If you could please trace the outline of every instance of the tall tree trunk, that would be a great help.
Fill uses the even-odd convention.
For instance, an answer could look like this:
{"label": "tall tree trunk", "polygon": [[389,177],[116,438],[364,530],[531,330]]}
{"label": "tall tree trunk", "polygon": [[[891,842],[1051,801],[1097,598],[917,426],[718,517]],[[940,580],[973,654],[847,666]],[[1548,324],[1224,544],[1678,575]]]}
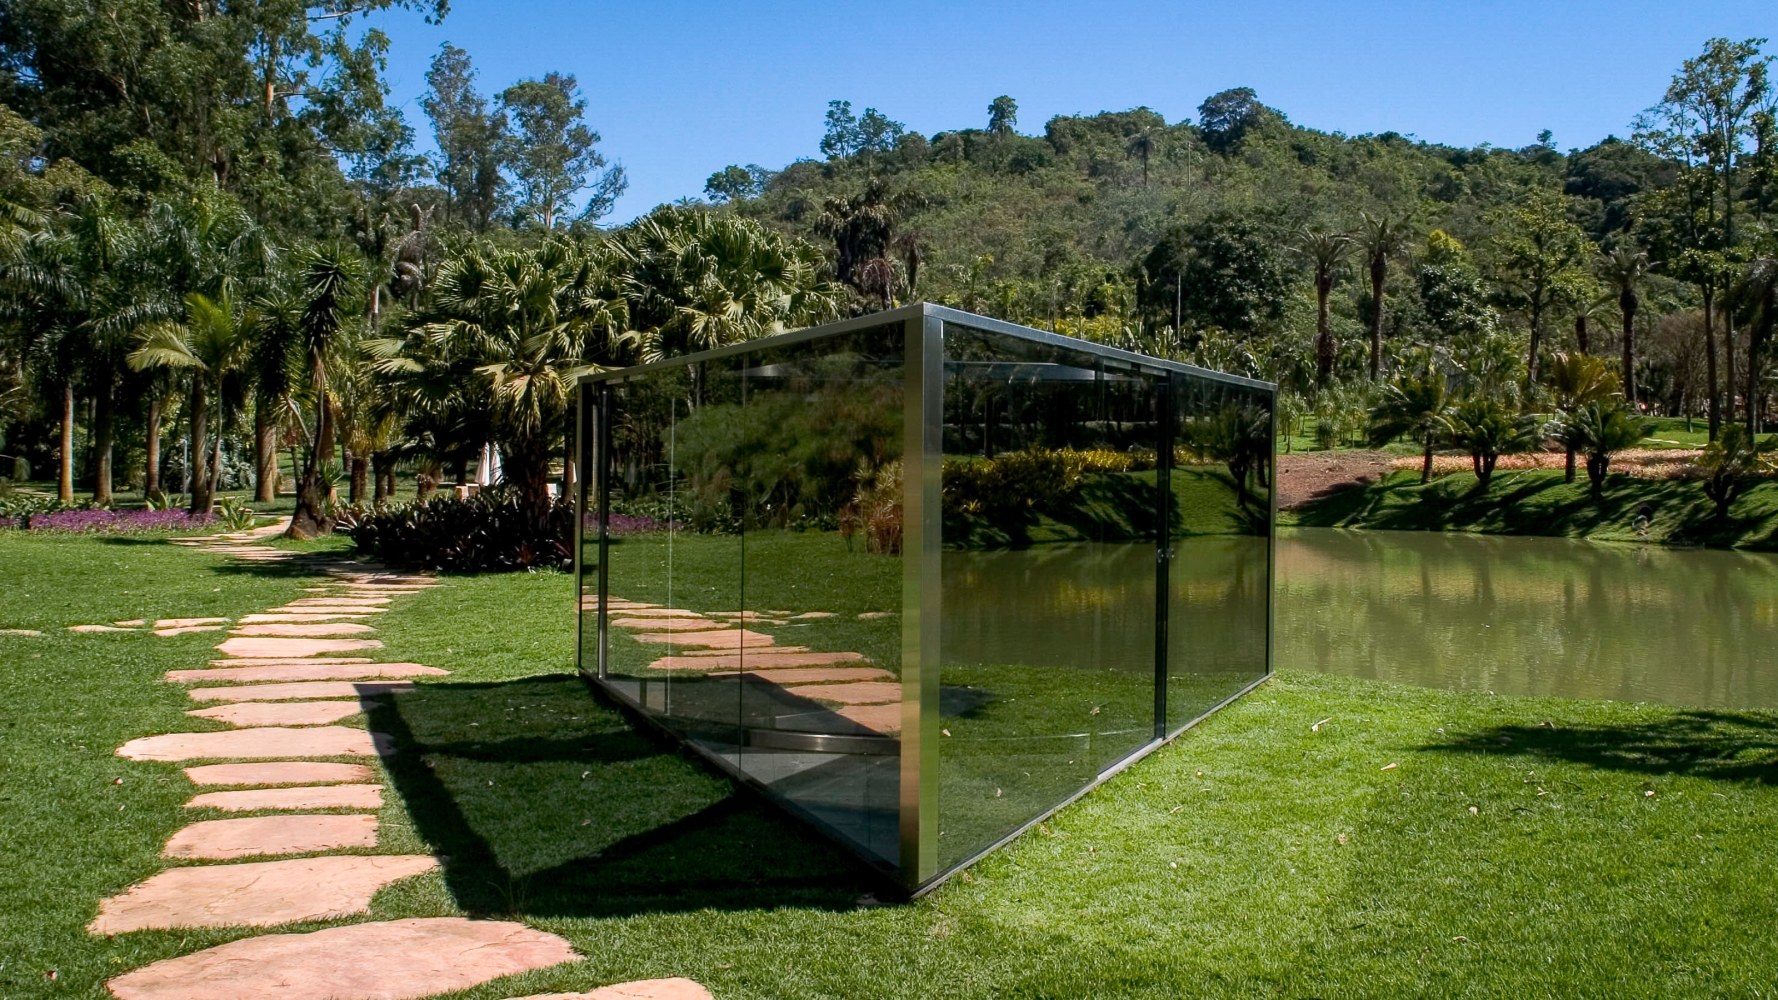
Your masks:
{"label": "tall tree trunk", "polygon": [[361,452],[353,452],[350,457],[349,503],[356,504],[364,497],[369,487],[369,456]]}
{"label": "tall tree trunk", "polygon": [[[319,392],[315,435],[303,465],[298,486],[297,503],[286,537],[305,539],[332,532],[333,520],[328,514],[328,495],[321,482],[323,467],[332,461],[334,453],[332,401],[327,392]],[[324,385],[323,374],[318,369],[314,381],[319,385]]]}
{"label": "tall tree trunk", "polygon": [[202,375],[194,375],[190,401],[191,445],[188,463],[191,486],[189,509],[193,514],[208,513],[213,503],[213,488],[209,477],[208,404],[207,387]]}
{"label": "tall tree trunk", "polygon": [[1421,484],[1429,483],[1433,468],[1435,436],[1429,432],[1425,437],[1422,469]]}
{"label": "tall tree trunk", "polygon": [[1571,445],[1566,447],[1565,466],[1565,483],[1572,483],[1576,480],[1577,458],[1577,449]]}
{"label": "tall tree trunk", "polygon": [[1331,332],[1328,301],[1332,285],[1332,272],[1323,272],[1316,275],[1317,315],[1316,360],[1318,385],[1325,386],[1331,378],[1337,354],[1337,347]]}
{"label": "tall tree trunk", "polygon": [[1532,393],[1539,376],[1539,357],[1542,333],[1542,302],[1534,299],[1532,303],[1530,317],[1530,330],[1527,371],[1524,386],[1524,398],[1521,405],[1527,407],[1531,406]]}
{"label": "tall tree trunk", "polygon": [[1720,427],[1720,395],[1717,350],[1713,326],[1714,287],[1707,285],[1702,288],[1703,297],[1704,335],[1706,355],[1706,377],[1708,437],[1710,441],[1716,440]]}
{"label": "tall tree trunk", "polygon": [[59,441],[58,470],[58,499],[66,504],[73,501],[73,459],[75,402],[72,380],[64,381]]}
{"label": "tall tree trunk", "polygon": [[149,398],[146,433],[146,465],[144,477],[144,494],[146,498],[155,500],[157,504],[161,491],[160,478],[163,408],[162,401],[158,394]]}
{"label": "tall tree trunk", "polygon": [[1583,313],[1576,316],[1574,327],[1577,345],[1582,355],[1590,353],[1588,316]]}
{"label": "tall tree trunk", "polygon": [[1373,255],[1369,263],[1371,288],[1372,292],[1370,320],[1370,342],[1369,379],[1374,382],[1379,381],[1380,375],[1382,348],[1383,313],[1384,302],[1383,291],[1386,277],[1387,257],[1379,253]]}
{"label": "tall tree trunk", "polygon": [[115,388],[113,380],[103,376],[95,397],[93,444],[95,455],[93,499],[96,506],[109,507],[113,502],[112,465],[115,437]]}
{"label": "tall tree trunk", "polygon": [[275,501],[279,470],[277,451],[277,422],[272,418],[275,411],[275,401],[263,393],[255,400],[254,431],[255,469],[255,500],[262,503]]}
{"label": "tall tree trunk", "polygon": [[1778,284],[1767,283],[1758,316],[1750,332],[1746,382],[1747,400],[1747,423],[1750,434],[1757,435],[1762,429],[1764,395],[1761,377],[1775,325],[1778,321]]}
{"label": "tall tree trunk", "polygon": [[1620,292],[1619,302],[1622,319],[1622,338],[1621,342],[1622,362],[1622,386],[1626,402],[1634,409],[1637,401],[1637,389],[1634,370],[1634,321],[1639,302],[1633,290],[1626,288]]}
{"label": "tall tree trunk", "polygon": [[1726,308],[1722,311],[1724,329],[1723,344],[1724,350],[1723,385],[1725,418],[1731,422],[1735,420],[1735,396],[1738,384],[1736,358],[1736,342],[1737,336],[1732,309]]}

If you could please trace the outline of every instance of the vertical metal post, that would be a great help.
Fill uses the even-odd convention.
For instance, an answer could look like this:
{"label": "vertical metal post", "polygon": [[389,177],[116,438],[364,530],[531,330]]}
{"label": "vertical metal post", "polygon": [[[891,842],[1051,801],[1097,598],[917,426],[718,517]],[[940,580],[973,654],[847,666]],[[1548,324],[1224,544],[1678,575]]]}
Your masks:
{"label": "vertical metal post", "polygon": [[899,803],[900,876],[910,888],[938,874],[939,716],[941,581],[941,485],[943,429],[943,322],[922,308],[905,322],[903,465],[903,591],[901,659],[902,713]]}
{"label": "vertical metal post", "polygon": [[584,566],[584,526],[587,504],[587,488],[586,438],[588,389],[584,382],[576,385],[574,413],[575,421],[572,434],[574,457],[581,467],[581,474],[575,485],[574,506],[574,522],[571,534],[573,549],[573,576],[575,596],[574,661],[577,671],[584,672],[583,654],[585,597]]}
{"label": "vertical metal post", "polygon": [[1277,480],[1278,472],[1276,464],[1277,444],[1277,387],[1266,390],[1252,390],[1266,392],[1269,409],[1269,440],[1267,473],[1269,477],[1269,509],[1267,525],[1266,598],[1266,638],[1265,675],[1274,674],[1276,583]]}
{"label": "vertical metal post", "polygon": [[1163,740],[1167,733],[1169,629],[1170,625],[1170,572],[1172,557],[1173,496],[1170,483],[1174,445],[1175,401],[1173,390],[1174,372],[1160,374],[1155,403],[1157,422],[1157,483],[1159,511],[1156,545],[1154,685],[1154,737]]}
{"label": "vertical metal post", "polygon": [[595,451],[591,463],[597,470],[594,477],[598,508],[597,524],[598,538],[597,593],[597,639],[598,643],[597,676],[602,682],[608,678],[608,635],[607,631],[609,586],[609,534],[608,530],[610,475],[612,462],[610,429],[612,421],[613,393],[609,383],[600,383],[594,415]]}

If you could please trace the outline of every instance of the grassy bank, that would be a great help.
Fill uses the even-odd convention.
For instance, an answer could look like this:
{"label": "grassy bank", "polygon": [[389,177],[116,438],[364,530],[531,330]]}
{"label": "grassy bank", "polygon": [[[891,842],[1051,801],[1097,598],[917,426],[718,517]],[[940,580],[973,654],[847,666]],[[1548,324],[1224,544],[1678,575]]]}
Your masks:
{"label": "grassy bank", "polygon": [[[974,997],[1759,995],[1772,987],[1769,885],[1778,872],[1768,838],[1778,819],[1778,761],[1770,747],[1778,716],[1452,694],[1288,672],[918,904],[860,906],[876,886],[834,850],[673,750],[636,733],[570,675],[572,587],[562,574],[466,578],[402,602],[381,626],[391,655],[447,667],[454,675],[373,710],[372,726],[396,735],[382,850],[433,849],[451,858],[446,872],[400,883],[377,897],[375,918],[467,912],[512,916],[568,937],[587,961],[462,993],[477,1000],[671,974],[695,976],[722,998],[847,996]],[[111,751],[132,736],[198,726],[161,671],[203,662],[214,636],[67,635],[64,624],[156,615],[239,614],[288,599],[302,581],[267,568],[235,569],[204,553],[104,539],[0,537],[7,627],[43,628],[45,638],[0,637],[1,837],[11,862],[0,870],[0,996],[101,998],[106,975],[241,935],[228,931],[86,936],[98,899],[152,872],[191,792],[175,766],[118,761]]]}
{"label": "grassy bank", "polygon": [[[1446,531],[1576,537],[1610,541],[1648,541],[1664,544],[1778,550],[1778,482],[1765,480],[1739,498],[1724,517],[1719,517],[1698,482],[1611,476],[1601,496],[1594,497],[1584,475],[1567,484],[1560,471],[1497,471],[1487,491],[1481,490],[1474,474],[1462,473],[1441,477],[1423,486],[1414,472],[1396,472],[1379,483],[1337,491],[1280,514],[1280,523],[1294,526]],[[1637,531],[1635,519],[1645,505],[1654,511],[1645,535]]]}

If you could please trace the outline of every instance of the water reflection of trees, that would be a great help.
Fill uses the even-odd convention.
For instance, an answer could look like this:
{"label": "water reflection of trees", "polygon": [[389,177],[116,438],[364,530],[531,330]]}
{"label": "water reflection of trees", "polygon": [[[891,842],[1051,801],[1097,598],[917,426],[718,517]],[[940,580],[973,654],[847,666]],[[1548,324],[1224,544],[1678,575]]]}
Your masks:
{"label": "water reflection of trees", "polygon": [[1682,705],[1778,707],[1778,675],[1769,652],[1778,646],[1778,560],[1764,555],[1606,546],[1566,540],[1404,533],[1306,531],[1290,533],[1279,545],[1281,668],[1308,667],[1350,675],[1508,693],[1652,700]]}

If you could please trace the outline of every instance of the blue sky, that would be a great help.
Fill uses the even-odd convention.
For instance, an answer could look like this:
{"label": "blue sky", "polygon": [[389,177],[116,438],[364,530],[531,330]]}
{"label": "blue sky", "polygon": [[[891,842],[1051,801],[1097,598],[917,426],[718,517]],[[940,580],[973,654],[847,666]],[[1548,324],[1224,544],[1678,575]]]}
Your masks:
{"label": "blue sky", "polygon": [[679,197],[701,195],[705,177],[728,163],[779,165],[817,154],[826,102],[837,97],[875,108],[923,133],[985,124],[987,102],[1005,92],[1019,101],[1020,131],[1039,135],[1048,117],[1148,105],[1172,121],[1193,117],[1204,96],[1243,84],[1300,125],[1352,134],[1393,130],[1455,145],[1523,146],[1548,127],[1562,148],[1587,146],[1610,133],[1623,135],[1636,112],[1658,101],[1672,73],[1710,37],[1778,36],[1778,9],[1768,0],[1465,2],[1227,2],[907,2],[615,3],[554,0],[452,0],[452,13],[436,27],[405,13],[370,19],[393,38],[389,82],[425,147],[431,148],[429,127],[418,105],[427,65],[444,40],[469,50],[484,94],[553,69],[576,74],[588,102],[588,121],[603,137],[602,151],[627,168],[631,186],[610,221],[619,223]]}

